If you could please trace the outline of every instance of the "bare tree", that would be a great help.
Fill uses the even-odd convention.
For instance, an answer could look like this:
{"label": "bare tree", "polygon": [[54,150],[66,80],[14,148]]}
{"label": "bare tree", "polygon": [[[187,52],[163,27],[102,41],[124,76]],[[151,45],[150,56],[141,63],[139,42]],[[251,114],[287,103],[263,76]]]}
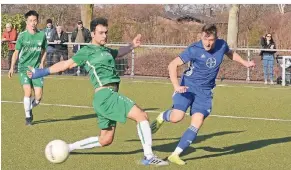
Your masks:
{"label": "bare tree", "polygon": [[85,5],[81,5],[81,19],[83,22],[84,27],[86,28],[90,28],[90,21],[92,20],[93,10],[93,4],[83,4]]}
{"label": "bare tree", "polygon": [[239,5],[235,4],[233,4],[229,12],[229,17],[228,28],[227,41],[230,47],[235,48],[237,47],[238,35],[238,23],[239,9]]}
{"label": "bare tree", "polygon": [[286,13],[285,12],[285,4],[278,4],[279,12],[282,14]]}

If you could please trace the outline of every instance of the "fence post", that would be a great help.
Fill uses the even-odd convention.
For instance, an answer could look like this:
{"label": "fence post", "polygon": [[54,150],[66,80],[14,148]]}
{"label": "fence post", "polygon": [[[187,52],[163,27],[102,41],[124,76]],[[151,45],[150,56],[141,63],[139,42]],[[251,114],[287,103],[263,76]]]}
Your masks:
{"label": "fence post", "polygon": [[286,60],[284,56],[282,56],[282,86],[285,86],[286,84]]}
{"label": "fence post", "polygon": [[[78,69],[76,73],[77,73],[77,77],[78,76],[80,75],[80,66],[78,66]],[[80,49],[80,45],[78,43],[78,52]]]}
{"label": "fence post", "polygon": [[131,53],[132,54],[131,57],[132,55],[131,60],[132,60],[131,63],[131,72],[130,76],[132,76],[133,78],[134,74],[134,57],[135,55],[134,48]]}
{"label": "fence post", "polygon": [[[250,80],[250,68],[247,68],[247,76],[246,81],[249,82]],[[247,53],[247,59],[249,63],[250,60],[250,51],[248,48]]]}

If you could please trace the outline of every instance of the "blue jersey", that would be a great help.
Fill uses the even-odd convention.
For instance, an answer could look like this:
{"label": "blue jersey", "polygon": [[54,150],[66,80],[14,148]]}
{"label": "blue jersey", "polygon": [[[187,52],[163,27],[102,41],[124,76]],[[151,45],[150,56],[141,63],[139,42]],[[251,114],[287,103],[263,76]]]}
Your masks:
{"label": "blue jersey", "polygon": [[180,57],[184,63],[190,62],[190,66],[183,74],[181,80],[181,86],[188,86],[191,92],[191,87],[214,88],[215,86],[215,80],[219,71],[220,66],[223,60],[224,54],[229,53],[229,48],[226,42],[221,39],[217,39],[215,43],[215,48],[210,51],[206,51],[204,48],[201,40],[191,45],[180,54]]}

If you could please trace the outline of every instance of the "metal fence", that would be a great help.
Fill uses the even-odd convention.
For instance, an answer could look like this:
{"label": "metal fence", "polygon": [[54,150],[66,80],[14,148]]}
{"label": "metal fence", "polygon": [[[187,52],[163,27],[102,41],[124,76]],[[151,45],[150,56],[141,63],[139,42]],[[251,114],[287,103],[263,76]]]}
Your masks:
{"label": "metal fence", "polygon": [[[116,60],[116,67],[119,74],[121,76],[127,75],[132,77],[137,76],[145,76],[164,77],[168,77],[168,72],[167,67],[170,61],[179,55],[187,46],[183,46],[151,45],[142,45],[125,56]],[[248,69],[244,67],[238,63],[232,61],[226,57],[225,58],[222,64],[217,78],[221,79],[255,81],[263,81],[263,65],[259,54],[261,50],[268,51],[275,51],[273,50],[253,48],[236,48],[238,49],[233,49],[245,59],[248,60],[255,60],[257,67],[254,69]],[[88,45],[88,43],[63,43],[68,46],[66,50],[69,58],[71,58],[74,54],[74,48],[80,49],[80,46],[84,45]],[[82,67],[78,67],[70,70],[62,74],[76,75],[77,76],[87,75],[86,71]],[[282,75],[282,69],[283,69],[278,60],[275,60],[274,69],[274,78],[276,79]],[[47,60],[46,64],[51,65],[63,59],[56,50],[53,54],[53,60]],[[291,56],[291,50],[283,49],[276,49],[276,56],[280,56],[286,55]],[[107,44],[107,46],[117,49],[122,46],[126,46],[128,44]],[[4,64],[3,63],[7,62],[7,56],[4,60],[1,56],[2,60],[2,69],[5,70],[9,69],[9,66]],[[189,66],[186,64],[179,69],[179,75]],[[289,68],[283,68],[287,70],[283,70],[285,71],[287,80],[289,81]],[[56,43],[49,43],[50,45],[54,45]]]}

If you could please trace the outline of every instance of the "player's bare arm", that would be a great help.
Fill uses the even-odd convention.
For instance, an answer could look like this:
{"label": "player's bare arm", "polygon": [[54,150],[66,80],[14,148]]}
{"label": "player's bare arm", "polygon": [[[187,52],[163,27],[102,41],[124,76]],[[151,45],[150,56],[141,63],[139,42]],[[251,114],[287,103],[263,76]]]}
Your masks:
{"label": "player's bare arm", "polygon": [[170,79],[174,87],[175,91],[175,92],[180,93],[185,93],[188,87],[184,86],[180,86],[178,79],[177,72],[177,68],[182,65],[184,64],[180,57],[177,57],[173,60],[172,60],[168,66],[169,73]]}
{"label": "player's bare arm", "polygon": [[39,68],[44,68],[44,65],[46,57],[47,54],[46,49],[42,49],[42,54],[41,55],[42,57],[41,62]]}
{"label": "player's bare arm", "polygon": [[13,74],[14,70],[14,67],[17,60],[17,58],[19,54],[19,50],[15,50],[12,57],[11,65],[10,69],[8,73],[8,77],[11,78]]}
{"label": "player's bare arm", "polygon": [[246,67],[255,67],[255,65],[254,61],[247,61],[241,58],[241,56],[235,52],[231,50],[230,49],[228,53],[225,54],[232,60],[240,63]]}

